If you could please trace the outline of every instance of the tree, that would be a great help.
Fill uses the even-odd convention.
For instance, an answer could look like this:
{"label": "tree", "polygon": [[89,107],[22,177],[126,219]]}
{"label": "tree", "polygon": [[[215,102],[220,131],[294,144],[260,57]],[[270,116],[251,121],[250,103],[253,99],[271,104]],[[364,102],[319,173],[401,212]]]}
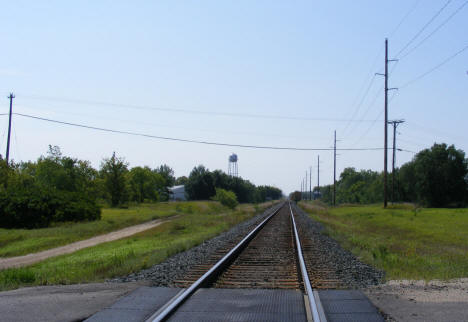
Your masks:
{"label": "tree", "polygon": [[128,174],[130,189],[131,200],[138,202],[144,202],[146,198],[147,200],[157,201],[159,197],[159,191],[164,188],[165,179],[158,173],[153,172],[149,167],[145,166],[146,167],[135,167],[130,170]]}
{"label": "tree", "polygon": [[175,183],[175,181],[174,172],[172,168],[165,164],[154,170],[155,172],[160,174],[164,179],[165,181],[164,185],[167,187],[172,187]]}
{"label": "tree", "polygon": [[178,177],[175,182],[175,185],[184,185],[188,182],[188,178],[185,176],[180,176],[182,177]]}
{"label": "tree", "polygon": [[414,158],[412,162],[413,163],[415,187],[417,198],[419,202],[425,205],[433,207],[456,206],[462,205],[465,201],[467,185],[465,177],[468,173],[468,164],[465,158],[465,154],[462,150],[458,150],[452,145],[448,146],[444,143],[440,144],[434,144],[431,148],[420,151]]}
{"label": "tree", "polygon": [[215,195],[215,189],[213,183],[213,178],[210,172],[202,164],[192,170],[190,174],[186,185],[185,190],[190,199],[195,200],[207,200]]}
{"label": "tree", "polygon": [[214,197],[213,196],[213,200],[219,201],[222,205],[226,206],[231,209],[234,209],[238,204],[237,198],[235,193],[234,192],[219,188],[216,188],[216,193]]}
{"label": "tree", "polygon": [[106,190],[110,200],[112,206],[115,207],[126,202],[128,199],[128,189],[127,182],[128,164],[124,158],[117,158],[114,151],[111,158],[104,159],[101,165],[100,173],[104,181]]}
{"label": "tree", "polygon": [[49,146],[49,154],[45,157],[41,156],[37,162],[28,162],[16,164],[12,161],[7,168],[5,163],[0,157],[0,174],[3,184],[0,185],[0,226],[8,228],[25,228],[46,227],[52,222],[94,220],[99,219],[101,210],[96,201],[96,194],[94,190],[94,183],[96,176],[96,171],[90,167],[88,162],[62,156],[59,148]]}

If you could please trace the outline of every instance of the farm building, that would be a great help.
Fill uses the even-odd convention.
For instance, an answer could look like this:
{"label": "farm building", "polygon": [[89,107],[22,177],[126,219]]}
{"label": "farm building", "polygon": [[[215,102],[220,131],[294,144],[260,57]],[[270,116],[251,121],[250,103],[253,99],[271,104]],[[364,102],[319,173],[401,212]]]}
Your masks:
{"label": "farm building", "polygon": [[177,185],[179,186],[174,186],[169,188],[169,200],[174,201],[183,201],[187,200],[185,193],[185,186],[183,185]]}

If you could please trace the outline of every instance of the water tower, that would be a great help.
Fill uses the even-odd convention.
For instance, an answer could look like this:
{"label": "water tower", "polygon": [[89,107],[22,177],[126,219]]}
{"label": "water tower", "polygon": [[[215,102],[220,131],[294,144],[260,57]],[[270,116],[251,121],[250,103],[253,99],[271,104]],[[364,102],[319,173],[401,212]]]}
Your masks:
{"label": "water tower", "polygon": [[238,156],[234,153],[229,156],[229,157],[228,175],[235,177],[239,176],[238,175],[238,164],[237,166]]}

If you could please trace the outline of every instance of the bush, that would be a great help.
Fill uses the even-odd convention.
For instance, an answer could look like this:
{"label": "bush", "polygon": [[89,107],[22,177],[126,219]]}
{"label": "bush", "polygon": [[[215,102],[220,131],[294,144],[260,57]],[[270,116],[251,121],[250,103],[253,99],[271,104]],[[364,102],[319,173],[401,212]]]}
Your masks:
{"label": "bush", "polygon": [[225,190],[220,188],[216,188],[216,193],[213,199],[220,202],[221,204],[230,208],[230,209],[234,209],[238,204],[237,198],[235,193],[234,192]]}
{"label": "bush", "polygon": [[36,228],[47,227],[52,222],[71,221],[94,220],[100,219],[101,211],[95,200],[89,198],[85,195],[77,193],[66,192],[49,189],[43,189],[36,187],[24,188],[26,187],[9,187],[9,189],[0,192],[0,227],[9,228]]}

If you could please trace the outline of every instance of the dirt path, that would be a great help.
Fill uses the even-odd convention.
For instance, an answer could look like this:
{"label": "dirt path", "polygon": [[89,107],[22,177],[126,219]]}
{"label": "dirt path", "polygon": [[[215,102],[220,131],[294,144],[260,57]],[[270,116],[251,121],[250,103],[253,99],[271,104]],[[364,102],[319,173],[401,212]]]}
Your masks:
{"label": "dirt path", "polygon": [[[51,257],[71,253],[81,249],[127,237],[135,234],[155,227],[165,222],[169,221],[169,219],[159,219],[137,225],[128,227],[120,230],[101,235],[88,239],[76,242],[63,246],[39,252],[21,256],[0,259],[0,270],[13,267],[17,267],[29,265],[46,259]],[[177,216],[172,216],[171,220],[175,218]]]}

